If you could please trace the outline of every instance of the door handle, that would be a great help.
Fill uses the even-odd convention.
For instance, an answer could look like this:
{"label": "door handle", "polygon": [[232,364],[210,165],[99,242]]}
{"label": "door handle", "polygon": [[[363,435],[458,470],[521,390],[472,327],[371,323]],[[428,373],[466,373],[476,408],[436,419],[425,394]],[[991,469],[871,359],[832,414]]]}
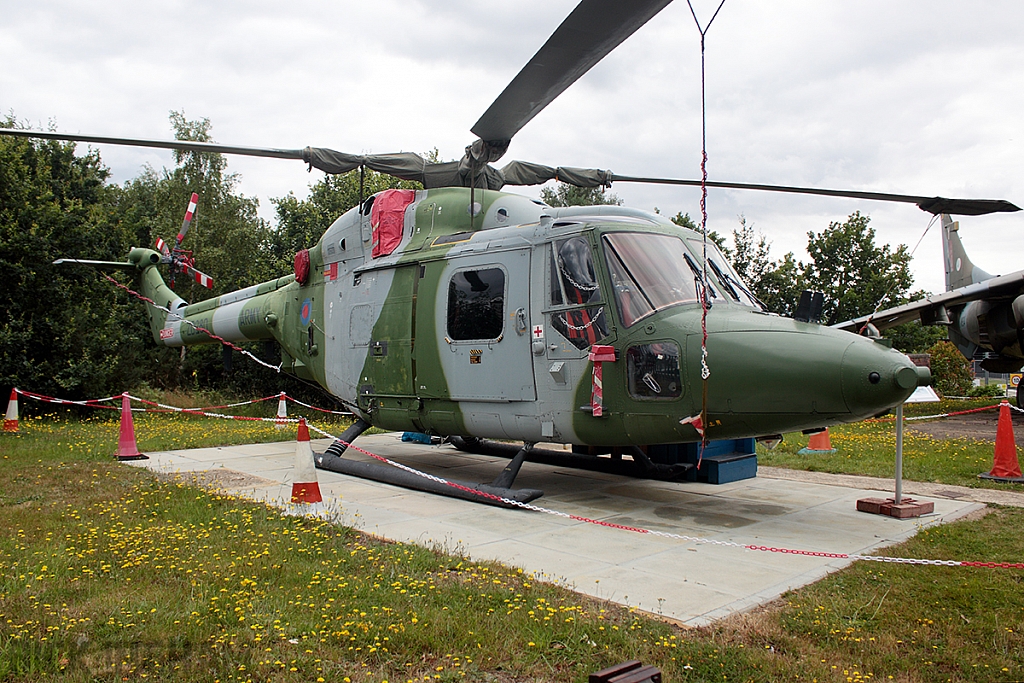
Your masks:
{"label": "door handle", "polygon": [[527,331],[528,327],[526,316],[526,312],[524,308],[520,307],[515,312],[515,328],[518,335],[522,336]]}

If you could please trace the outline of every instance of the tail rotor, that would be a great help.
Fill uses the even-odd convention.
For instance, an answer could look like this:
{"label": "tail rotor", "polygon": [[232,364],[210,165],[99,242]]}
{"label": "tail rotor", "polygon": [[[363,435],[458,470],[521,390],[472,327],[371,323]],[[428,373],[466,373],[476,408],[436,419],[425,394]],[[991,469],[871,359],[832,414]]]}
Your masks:
{"label": "tail rotor", "polygon": [[156,241],[156,249],[162,253],[161,263],[169,265],[171,288],[175,282],[175,275],[179,272],[186,273],[200,285],[209,289],[213,288],[213,279],[195,268],[193,253],[180,247],[191,225],[198,202],[198,194],[193,192],[173,249],[169,249],[166,243],[159,237]]}

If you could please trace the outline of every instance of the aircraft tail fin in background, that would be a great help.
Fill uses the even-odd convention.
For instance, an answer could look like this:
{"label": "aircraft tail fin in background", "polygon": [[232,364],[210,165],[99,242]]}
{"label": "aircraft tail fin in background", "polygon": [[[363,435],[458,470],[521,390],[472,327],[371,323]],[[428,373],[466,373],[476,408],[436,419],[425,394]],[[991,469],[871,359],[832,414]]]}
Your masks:
{"label": "aircraft tail fin in background", "polygon": [[946,291],[951,291],[955,289],[984,281],[991,278],[992,276],[974,265],[966,253],[958,234],[959,223],[953,220],[949,214],[941,214]]}

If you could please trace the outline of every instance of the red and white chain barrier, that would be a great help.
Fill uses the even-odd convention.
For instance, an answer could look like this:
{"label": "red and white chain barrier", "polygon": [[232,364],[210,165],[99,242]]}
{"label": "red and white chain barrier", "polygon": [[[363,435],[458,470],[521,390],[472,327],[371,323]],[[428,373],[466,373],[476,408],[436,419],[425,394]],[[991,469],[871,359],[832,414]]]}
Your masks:
{"label": "red and white chain barrier", "polygon": [[[126,394],[130,400],[157,407],[169,412],[173,412],[197,416],[201,416],[214,418],[258,422],[289,423],[293,423],[298,422],[298,418],[264,417],[237,416],[211,412],[207,409],[196,409],[182,408],[143,399]],[[232,405],[246,405],[244,403]],[[257,401],[245,402],[248,403],[254,403]]]}
{"label": "red and white chain barrier", "polygon": [[[492,501],[519,508],[603,527],[683,541],[701,545],[711,545],[756,551],[824,558],[916,565],[1024,569],[1023,563],[920,559],[850,553],[835,553],[750,544],[691,536],[614,523],[567,513],[509,499],[462,485],[437,476],[426,473],[341,440],[336,435],[308,423],[309,429],[324,437],[340,442],[348,448],[403,471]],[[280,398],[283,393],[227,405],[193,409],[182,408],[127,395],[130,400],[159,408],[159,412],[171,412],[222,419],[283,423],[298,423],[298,418],[234,416],[210,412],[210,408],[230,408]],[[98,404],[122,399],[120,396],[78,401],[50,397],[18,389],[14,391],[23,396],[48,403],[104,408],[117,408]],[[289,399],[303,406],[326,413],[342,414],[336,411],[317,408],[293,399]],[[941,417],[996,408],[991,407],[932,416]],[[1024,412],[1015,406],[1011,406],[1016,410]]]}
{"label": "red and white chain barrier", "polygon": [[[995,410],[999,408],[1001,404],[994,405],[965,410],[921,416],[904,417],[904,421],[914,421],[944,418],[955,416],[977,413],[991,410]],[[869,419],[862,421],[867,423],[895,421],[895,416]],[[1024,412],[1024,410],[1011,404],[1010,407],[1019,412]]]}
{"label": "red and white chain barrier", "polygon": [[313,425],[308,428],[325,437],[334,439],[347,447],[381,462],[415,475],[492,501],[532,511],[599,526],[694,543],[700,545],[712,545],[757,551],[835,559],[861,560],[877,562],[918,565],[980,567],[1024,569],[1024,563],[1006,563],[908,558],[850,553],[834,553],[739,543],[678,534],[619,524],[575,515],[509,499],[462,485],[415,469],[343,441],[336,436]]}
{"label": "red and white chain barrier", "polygon": [[312,410],[327,414],[340,415],[352,415],[351,411],[339,411],[324,409],[308,404],[291,397],[285,396],[282,391],[282,394],[287,400],[304,407]]}
{"label": "red and white chain barrier", "polygon": [[[351,415],[351,412],[330,410],[311,405],[289,396],[284,392],[274,395],[229,404],[192,408],[183,408],[144,399],[127,394],[130,400],[160,409],[155,411],[145,408],[132,408],[132,412],[170,412],[181,413],[226,419],[234,419],[250,421],[297,422],[297,419],[275,417],[265,418],[225,415],[208,411],[239,407],[272,400],[286,400],[312,410],[327,414],[340,415]],[[74,405],[86,407],[120,410],[120,405],[102,405],[122,400],[122,394],[103,398],[83,400],[71,400],[52,397],[20,389],[14,387],[15,394],[41,402],[59,405]]]}
{"label": "red and white chain barrier", "polygon": [[20,389],[14,387],[13,391],[17,394],[21,396],[42,402],[63,405],[75,405],[96,408],[113,409],[117,410],[120,407],[111,405],[100,405],[104,403],[121,400],[121,395],[112,396],[98,399],[80,400],[70,400],[51,397]]}

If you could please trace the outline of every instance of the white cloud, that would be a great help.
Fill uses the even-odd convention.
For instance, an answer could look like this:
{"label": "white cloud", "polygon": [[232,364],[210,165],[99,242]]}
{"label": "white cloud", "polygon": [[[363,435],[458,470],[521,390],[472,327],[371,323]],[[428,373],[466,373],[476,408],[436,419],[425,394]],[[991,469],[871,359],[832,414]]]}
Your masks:
{"label": "white cloud", "polygon": [[[6,2],[0,33],[0,110],[45,127],[51,119],[61,131],[168,139],[170,109],[211,119],[216,140],[241,145],[295,148],[311,144],[355,152],[440,149],[442,156],[456,158],[473,138],[467,130],[576,3],[572,0],[313,2],[81,2],[41,0],[33,3]],[[920,0],[823,3],[806,0],[728,0],[707,35],[708,171],[714,179],[884,191],[911,194],[1004,198],[1024,203],[1024,4],[1011,0],[971,3]],[[700,58],[698,34],[687,5],[677,0],[522,129],[506,156],[554,164],[610,168],[622,174],[698,177],[700,154]],[[773,254],[804,250],[807,230],[821,230],[856,209],[871,215],[880,241],[915,245],[929,217],[911,206],[712,190],[708,206],[711,227],[729,233],[741,212],[773,241]],[[993,273],[1020,269],[1022,217],[1015,214],[961,219],[963,239],[977,264]],[[312,179],[300,163],[240,158],[229,162],[243,177],[241,191],[260,198],[266,215],[272,215],[268,199],[292,191],[301,196]],[[631,205],[699,215],[697,190],[619,184],[613,189]],[[101,153],[119,181],[135,176],[144,164],[170,165],[170,153],[105,146]],[[920,247],[914,266],[918,287],[942,289],[937,231]],[[719,0],[694,0],[697,15],[706,23]]]}

